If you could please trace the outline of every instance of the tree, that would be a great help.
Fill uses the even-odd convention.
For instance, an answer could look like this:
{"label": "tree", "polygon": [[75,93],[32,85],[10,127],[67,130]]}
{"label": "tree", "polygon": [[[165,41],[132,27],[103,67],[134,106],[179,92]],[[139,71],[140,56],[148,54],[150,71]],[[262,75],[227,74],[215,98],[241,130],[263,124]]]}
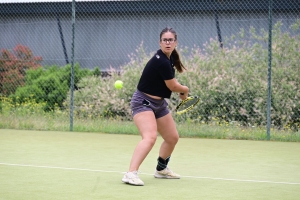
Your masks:
{"label": "tree", "polygon": [[14,93],[18,87],[24,85],[25,79],[26,70],[31,69],[36,69],[41,67],[42,57],[38,56],[33,56],[32,50],[25,46],[18,44],[12,51],[5,49],[1,49],[0,60],[0,94],[7,96]]}

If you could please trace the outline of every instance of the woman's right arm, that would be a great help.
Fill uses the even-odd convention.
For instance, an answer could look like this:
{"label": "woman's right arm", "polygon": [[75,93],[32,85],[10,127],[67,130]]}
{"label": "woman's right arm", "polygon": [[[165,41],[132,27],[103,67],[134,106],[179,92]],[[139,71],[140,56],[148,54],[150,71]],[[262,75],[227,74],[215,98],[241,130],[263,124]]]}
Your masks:
{"label": "woman's right arm", "polygon": [[173,92],[181,93],[180,94],[180,98],[184,100],[185,99],[188,97],[189,89],[188,87],[180,84],[177,80],[178,79],[172,78],[174,79],[166,80],[165,79],[166,86]]}

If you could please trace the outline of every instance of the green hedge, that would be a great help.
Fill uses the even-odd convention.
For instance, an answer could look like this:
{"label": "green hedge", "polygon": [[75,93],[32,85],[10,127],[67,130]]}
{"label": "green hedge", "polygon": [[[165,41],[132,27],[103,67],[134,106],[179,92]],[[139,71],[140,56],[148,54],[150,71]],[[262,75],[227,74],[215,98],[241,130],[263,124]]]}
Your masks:
{"label": "green hedge", "polygon": [[[63,108],[63,103],[67,97],[70,88],[71,76],[71,65],[67,65],[63,67],[59,67],[54,65],[55,66],[47,66],[43,68],[41,67],[35,70],[30,70],[26,71],[25,85],[17,88],[16,92],[10,96],[15,104],[21,104],[29,99],[35,100],[38,103],[46,103],[44,107],[44,111],[50,111],[56,108]],[[78,63],[74,67],[74,73],[75,75],[74,80],[75,86],[83,77],[92,75],[91,71],[87,69],[81,69]]]}
{"label": "green hedge", "polygon": [[[220,48],[217,39],[211,39],[208,43],[204,44],[204,48],[196,47],[191,49],[187,48],[179,49],[188,71],[177,75],[178,80],[189,87],[192,95],[197,95],[201,97],[201,103],[197,108],[183,116],[175,116],[176,120],[181,121],[186,119],[203,123],[235,123],[241,126],[266,126],[266,121],[268,76],[267,78],[268,62],[268,32],[262,29],[258,34],[255,29],[251,28],[248,32],[243,30],[224,41],[224,49]],[[289,32],[281,32],[281,22],[276,23],[273,30],[272,63],[272,106],[271,114],[273,128],[298,130],[300,126],[300,89],[299,54],[300,39],[299,32],[300,20],[297,20],[290,28]],[[146,54],[142,43],[135,54],[131,54],[131,61],[126,65],[122,67],[121,74],[113,71],[110,78],[92,77],[84,78],[77,84],[81,89],[75,92],[75,112],[78,116],[95,118],[100,117],[118,117],[126,120],[131,119],[129,103],[145,64],[153,54]],[[124,82],[124,88],[120,90],[114,89],[113,82],[119,79]],[[177,94],[173,94],[169,104],[172,111],[178,102]]]}

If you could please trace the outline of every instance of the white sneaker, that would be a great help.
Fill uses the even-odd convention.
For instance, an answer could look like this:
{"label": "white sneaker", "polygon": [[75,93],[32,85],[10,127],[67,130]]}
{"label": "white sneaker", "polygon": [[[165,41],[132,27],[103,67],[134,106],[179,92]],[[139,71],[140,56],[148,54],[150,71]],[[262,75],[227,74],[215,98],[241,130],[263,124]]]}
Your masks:
{"label": "white sneaker", "polygon": [[134,172],[129,172],[125,173],[124,177],[122,178],[122,182],[133,185],[139,186],[143,186],[144,184],[144,183],[138,176],[138,171],[132,171]]}
{"label": "white sneaker", "polygon": [[159,178],[174,179],[180,179],[180,175],[177,174],[172,171],[167,167],[168,168],[163,169],[165,170],[157,171],[157,169],[154,175],[155,178]]}

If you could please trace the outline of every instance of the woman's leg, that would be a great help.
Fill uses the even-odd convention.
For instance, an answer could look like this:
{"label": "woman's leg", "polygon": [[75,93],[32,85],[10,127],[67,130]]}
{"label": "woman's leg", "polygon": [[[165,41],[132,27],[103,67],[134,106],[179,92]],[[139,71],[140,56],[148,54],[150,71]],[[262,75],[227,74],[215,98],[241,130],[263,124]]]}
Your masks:
{"label": "woman's leg", "polygon": [[170,113],[158,119],[157,120],[158,131],[164,140],[162,144],[161,145],[159,153],[158,163],[155,174],[153,175],[157,178],[162,178],[177,179],[181,178],[179,177],[181,176],[171,171],[167,166],[171,155],[179,139],[179,136],[176,127],[175,123]]}
{"label": "woman's leg", "polygon": [[144,182],[138,178],[138,170],[140,166],[154,145],[157,137],[157,127],[155,117],[153,112],[151,111],[145,111],[137,114],[133,117],[135,123],[142,137],[142,139],[138,144],[135,149],[133,154],[132,157],[130,165],[129,170],[124,176],[122,180],[124,182],[133,185],[138,185],[143,186]]}
{"label": "woman's leg", "polygon": [[160,147],[159,156],[164,159],[168,158],[172,153],[179,139],[178,131],[177,131],[175,123],[171,114],[170,113],[158,119],[157,120],[157,127],[158,131],[164,140]]}
{"label": "woman's leg", "polygon": [[157,126],[155,117],[153,112],[151,111],[146,111],[136,114],[133,118],[135,123],[142,137],[142,139],[138,144],[135,149],[132,157],[129,169],[129,171],[137,171],[144,160],[154,145],[157,137]]}

